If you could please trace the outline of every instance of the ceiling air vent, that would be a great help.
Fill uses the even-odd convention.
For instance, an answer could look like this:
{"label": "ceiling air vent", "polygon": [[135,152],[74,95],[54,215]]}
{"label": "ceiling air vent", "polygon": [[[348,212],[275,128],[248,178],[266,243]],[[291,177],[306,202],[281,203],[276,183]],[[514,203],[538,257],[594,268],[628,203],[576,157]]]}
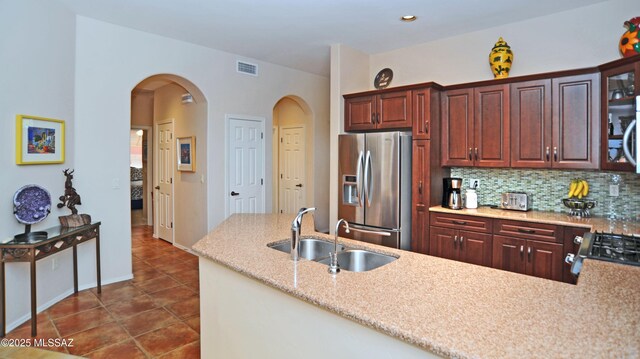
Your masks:
{"label": "ceiling air vent", "polygon": [[258,76],[258,67],[257,65],[241,61],[237,61],[237,72],[255,76]]}

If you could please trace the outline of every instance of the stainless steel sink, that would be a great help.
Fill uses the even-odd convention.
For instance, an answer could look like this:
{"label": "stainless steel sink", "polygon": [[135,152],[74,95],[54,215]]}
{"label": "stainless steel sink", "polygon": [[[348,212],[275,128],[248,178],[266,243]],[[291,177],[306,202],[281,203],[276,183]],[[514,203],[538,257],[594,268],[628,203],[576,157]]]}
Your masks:
{"label": "stainless steel sink", "polygon": [[[330,252],[334,251],[334,243],[329,241],[313,238],[302,238],[300,241],[300,256],[306,259],[313,260],[328,257]],[[290,253],[291,244],[289,240],[284,242],[274,243],[268,245],[269,247],[286,253]],[[344,251],[345,247],[338,243],[337,248],[338,251]]]}
{"label": "stainless steel sink", "polygon": [[[338,253],[338,262],[340,269],[355,272],[362,272],[371,270],[383,266],[396,260],[397,258],[393,256],[362,250],[357,250],[348,250]],[[328,265],[330,262],[330,258],[325,258],[318,261],[320,263]]]}

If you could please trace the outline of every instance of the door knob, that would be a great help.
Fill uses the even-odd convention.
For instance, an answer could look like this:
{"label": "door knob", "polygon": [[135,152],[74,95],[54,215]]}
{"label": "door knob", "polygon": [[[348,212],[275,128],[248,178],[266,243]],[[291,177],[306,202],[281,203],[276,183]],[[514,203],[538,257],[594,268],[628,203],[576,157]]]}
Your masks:
{"label": "door knob", "polygon": [[241,194],[234,191],[232,191],[231,194],[231,196],[237,196]]}
{"label": "door knob", "polygon": [[153,187],[158,190],[160,189],[160,188],[159,184],[158,186]]}
{"label": "door knob", "polygon": [[294,186],[299,187],[301,188],[303,185],[301,183]]}

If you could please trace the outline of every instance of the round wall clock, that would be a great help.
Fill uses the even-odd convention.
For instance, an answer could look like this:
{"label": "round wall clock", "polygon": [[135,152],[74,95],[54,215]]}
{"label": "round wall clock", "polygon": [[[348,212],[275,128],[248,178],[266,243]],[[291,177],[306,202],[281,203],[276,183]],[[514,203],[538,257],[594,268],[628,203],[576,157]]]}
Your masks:
{"label": "round wall clock", "polygon": [[389,68],[385,68],[380,71],[379,71],[374,80],[374,85],[376,89],[383,89],[389,86],[392,80],[393,76],[393,71]]}

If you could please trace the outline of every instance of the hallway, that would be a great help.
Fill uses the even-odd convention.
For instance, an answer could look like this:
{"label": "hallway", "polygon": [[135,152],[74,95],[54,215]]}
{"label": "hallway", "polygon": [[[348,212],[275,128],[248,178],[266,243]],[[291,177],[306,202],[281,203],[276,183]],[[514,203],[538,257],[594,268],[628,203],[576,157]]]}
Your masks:
{"label": "hallway", "polygon": [[[199,282],[198,271],[198,257],[175,247],[164,241],[152,237],[152,226],[134,226],[132,231],[133,280],[103,286],[101,295],[94,288],[71,295],[38,315],[38,338],[73,339],[72,346],[49,347],[44,349],[90,358],[200,358]],[[31,358],[37,355],[33,351],[11,347],[0,347],[0,358]],[[30,338],[30,320],[8,333],[6,338]],[[38,354],[37,358],[52,358],[69,357],[50,352],[43,356]]]}

